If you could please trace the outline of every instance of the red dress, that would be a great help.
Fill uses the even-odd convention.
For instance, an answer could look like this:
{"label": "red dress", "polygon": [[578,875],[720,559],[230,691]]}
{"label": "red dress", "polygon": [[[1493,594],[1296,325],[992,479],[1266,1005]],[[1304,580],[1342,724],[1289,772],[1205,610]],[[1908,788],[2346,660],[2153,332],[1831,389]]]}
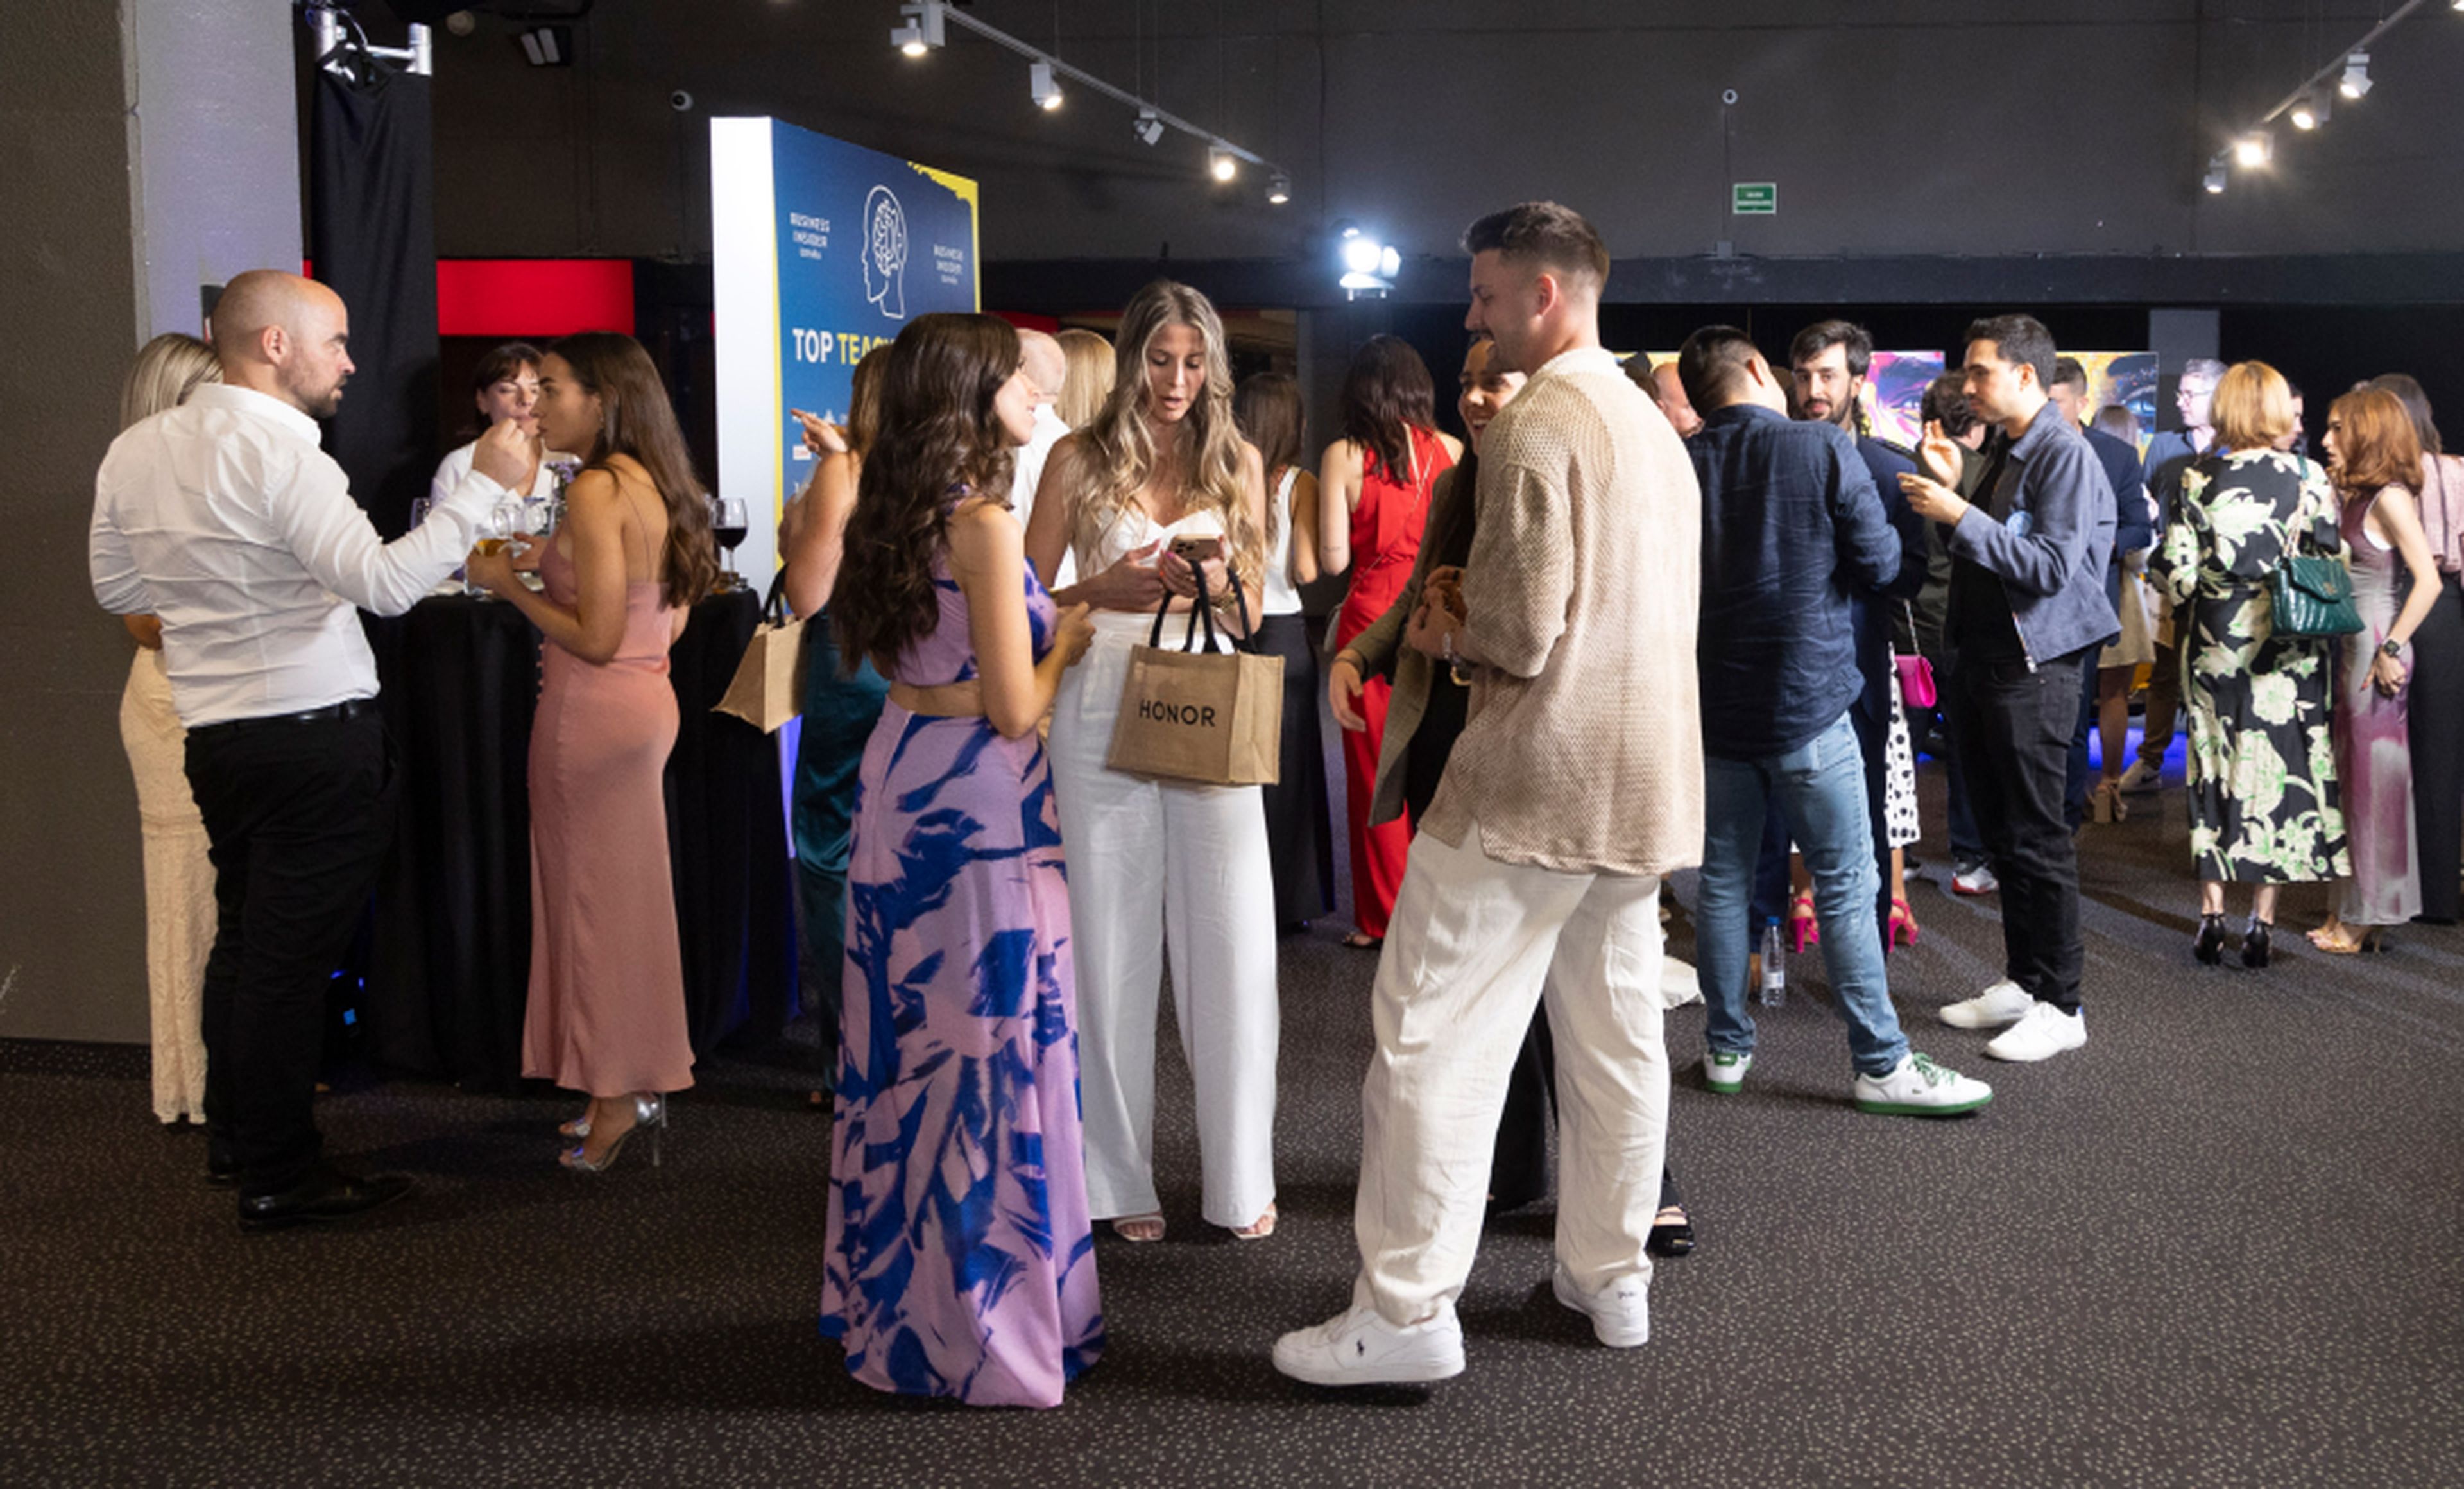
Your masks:
{"label": "red dress", "polygon": [[[1397,473],[1364,450],[1365,477],[1351,524],[1352,577],[1337,621],[1337,648],[1347,645],[1385,612],[1405,587],[1418,555],[1434,481],[1454,460],[1433,431],[1409,430],[1413,468]],[[1364,678],[1359,708],[1367,728],[1342,733],[1355,923],[1362,934],[1382,940],[1403,874],[1412,831],[1407,812],[1374,828],[1366,822],[1374,794],[1391,683],[1382,676]]]}

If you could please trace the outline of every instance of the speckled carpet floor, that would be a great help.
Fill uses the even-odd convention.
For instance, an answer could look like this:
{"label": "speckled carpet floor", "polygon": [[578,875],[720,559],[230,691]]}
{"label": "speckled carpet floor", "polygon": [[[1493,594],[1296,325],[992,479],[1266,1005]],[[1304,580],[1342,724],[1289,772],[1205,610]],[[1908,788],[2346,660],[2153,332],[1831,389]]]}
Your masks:
{"label": "speckled carpet floor", "polygon": [[[1851,1110],[1844,1041],[1803,960],[1743,1097],[1701,1090],[1699,1006],[1672,1015],[1674,1155],[1704,1245],[1657,1274],[1650,1345],[1612,1354],[1549,1295],[1548,1207],[1496,1220],[1462,1304],[1470,1369],[1439,1388],[1344,1394],[1291,1386],[1266,1363],[1271,1339],[1346,1300],[1371,956],[1339,947],[1335,920],[1284,943],[1280,1233],[1242,1245],[1199,1221],[1187,1075],[1167,1052],[1156,1158],[1173,1232],[1161,1246],[1100,1245],[1111,1347],[1057,1412],[981,1411],[886,1398],[850,1382],[815,1328],[825,1135],[789,1068],[717,1061],[677,1106],[663,1168],[637,1152],[598,1182],[553,1167],[561,1101],[483,1099],[407,1080],[347,1086],[320,1107],[333,1152],[422,1176],[417,1196],[349,1230],[240,1236],[227,1196],[199,1188],[203,1140],[161,1134],[148,1116],[142,1051],[0,1043],[0,1480],[12,1484],[2458,1484],[2464,1463],[2464,931],[2406,928],[2385,957],[2329,960],[2299,943],[2266,974],[2196,967],[2179,790],[2083,837],[2091,1044],[2043,1066],[1994,1067],[1932,1011],[1981,987],[1999,964],[1994,902],[1951,900],[1938,835],[1914,898],[1925,939],[1892,962],[1896,996],[1921,1048],[1995,1082],[1999,1099],[1977,1118],[1934,1125]],[[2323,900],[2288,893],[2287,926],[2311,924]],[[1939,778],[1927,767],[1928,828],[1940,828]]]}

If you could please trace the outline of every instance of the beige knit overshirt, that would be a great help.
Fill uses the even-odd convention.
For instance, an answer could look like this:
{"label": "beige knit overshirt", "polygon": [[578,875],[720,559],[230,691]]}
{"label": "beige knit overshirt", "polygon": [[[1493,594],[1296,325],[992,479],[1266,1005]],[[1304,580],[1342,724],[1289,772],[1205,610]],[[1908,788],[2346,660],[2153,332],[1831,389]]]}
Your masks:
{"label": "beige knit overshirt", "polygon": [[1478,525],[1463,579],[1470,650],[1484,660],[1471,684],[1467,721],[1421,829],[1459,848],[1472,830],[1488,858],[1562,872],[1661,876],[1700,862],[1704,833],[1704,789],[1696,662],[1702,500],[1690,459],[1674,431],[1604,349],[1581,347],[1551,359],[1489,425],[1483,439],[1477,492]]}

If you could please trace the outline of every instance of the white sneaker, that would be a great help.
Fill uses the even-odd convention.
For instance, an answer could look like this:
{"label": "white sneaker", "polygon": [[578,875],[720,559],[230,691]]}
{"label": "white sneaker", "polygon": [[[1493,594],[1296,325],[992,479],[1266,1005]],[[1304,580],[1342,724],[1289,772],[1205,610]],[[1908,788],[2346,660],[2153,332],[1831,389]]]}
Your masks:
{"label": "white sneaker", "polygon": [[1877,1077],[1858,1075],[1851,1089],[1855,1105],[1861,1111],[1882,1115],[1948,1116],[1974,1111],[1993,1099],[1990,1085],[1938,1065],[1925,1056],[1911,1052],[1888,1074]]}
{"label": "white sneaker", "polygon": [[1963,897],[1979,897],[1998,892],[1999,884],[1998,879],[1988,863],[1981,861],[1971,866],[1955,872],[1952,881],[1953,893]]}
{"label": "white sneaker", "polygon": [[2150,766],[2143,760],[2134,760],[2119,780],[2119,790],[2130,793],[2154,792],[2161,787],[2161,769]]}
{"label": "white sneaker", "polygon": [[1463,1370],[1462,1332],[1450,1300],[1432,1319],[1401,1328],[1389,1323],[1372,1307],[1358,1304],[1320,1324],[1285,1334],[1273,1346],[1272,1362],[1281,1374],[1314,1385],[1336,1386],[1426,1383],[1454,1377]]}
{"label": "white sneaker", "polygon": [[1617,1278],[1598,1293],[1587,1294],[1579,1290],[1562,1261],[1554,1266],[1551,1289],[1558,1302],[1592,1319],[1596,1340],[1612,1348],[1634,1347],[1647,1343],[1649,1337],[1648,1275],[1632,1274]]}
{"label": "white sneaker", "polygon": [[2032,1062],[2046,1059],[2057,1054],[2082,1047],[2086,1041],[2082,1012],[2065,1014],[2049,1002],[2037,1001],[2016,1023],[1984,1047],[1987,1056],[2011,1062]]}
{"label": "white sneaker", "polygon": [[1735,1094],[1741,1090],[1743,1081],[1754,1059],[1751,1054],[1738,1055],[1716,1051],[1706,1052],[1703,1065],[1704,1079],[1708,1089],[1719,1094]]}
{"label": "white sneaker", "polygon": [[1969,1029],[1994,1028],[2019,1021],[2035,1004],[2034,997],[2013,982],[2006,979],[1993,984],[1972,998],[1949,1004],[1941,1009],[1939,1015],[1943,1023],[1955,1028]]}

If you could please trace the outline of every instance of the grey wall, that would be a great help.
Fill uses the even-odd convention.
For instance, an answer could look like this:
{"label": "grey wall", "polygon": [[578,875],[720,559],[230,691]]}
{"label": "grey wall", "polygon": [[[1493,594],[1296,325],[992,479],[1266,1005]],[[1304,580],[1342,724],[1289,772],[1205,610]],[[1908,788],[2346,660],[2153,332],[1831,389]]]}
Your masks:
{"label": "grey wall", "polygon": [[142,890],[134,793],[116,722],[131,647],[118,622],[96,608],[86,578],[85,539],[95,468],[117,428],[118,389],[134,346],[158,328],[197,329],[197,284],[257,264],[299,261],[290,13],[282,0],[65,0],[0,6],[0,200],[11,204],[11,229],[0,236],[0,317],[15,333],[18,354],[0,361],[0,433],[11,455],[11,478],[0,488],[0,523],[11,536],[10,576],[0,594],[0,1034],[138,1041],[147,1036]]}
{"label": "grey wall", "polygon": [[[438,36],[439,242],[444,254],[699,256],[708,252],[702,134],[669,111],[670,89],[691,89],[698,112],[764,113],[981,179],[987,259],[1170,256],[1222,259],[1296,256],[1337,215],[1377,224],[1409,254],[1447,255],[1467,219],[1504,201],[1550,194],[1593,214],[1621,258],[1702,255],[1726,238],[1743,255],[2271,255],[2464,249],[2464,141],[2451,79],[2464,72],[2464,18],[2438,5],[2407,21],[2375,56],[2376,91],[2308,139],[2280,129],[2277,167],[2214,199],[2197,188],[2202,167],[2226,135],[2373,22],[2373,4],[2294,0],[2078,0],[2059,8],[1934,0],[1844,7],[1830,0],[1539,0],[1505,7],[1488,0],[1271,0],[1236,6],[1079,0],[1062,9],[1061,55],[1123,84],[1144,72],[1150,96],[1289,165],[1298,191],[1288,208],[1266,209],[1255,174],[1230,189],[1201,182],[1197,143],[1133,144],[1123,107],[1083,96],[1047,117],[1028,102],[1024,63],[953,26],[947,50],[911,62],[886,44],[895,5],[809,0],[605,4],[577,29],[583,65],[553,71],[527,68],[505,22],[485,18],[473,37]],[[1040,0],[981,0],[971,13],[1047,46],[1054,11]],[[1727,215],[1729,180],[1777,181],[1781,213],[1766,220]],[[1161,12],[1164,39],[1133,41]]]}

